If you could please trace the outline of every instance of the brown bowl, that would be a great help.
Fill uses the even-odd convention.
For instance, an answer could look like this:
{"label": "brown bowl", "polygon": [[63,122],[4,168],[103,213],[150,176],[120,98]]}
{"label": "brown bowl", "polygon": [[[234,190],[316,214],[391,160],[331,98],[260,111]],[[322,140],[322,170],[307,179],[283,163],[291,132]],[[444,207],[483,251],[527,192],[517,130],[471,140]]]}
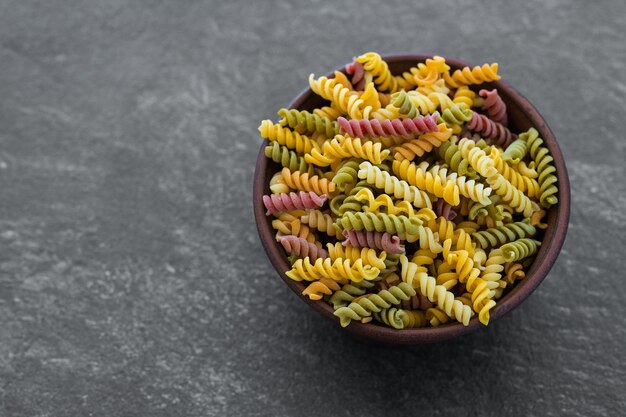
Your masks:
{"label": "brown bowl", "polygon": [[[501,317],[519,305],[533,292],[546,276],[557,258],[566,237],[570,211],[570,191],[568,175],[562,153],[552,132],[543,118],[532,104],[522,95],[502,81],[481,85],[481,87],[490,89],[495,87],[507,105],[510,125],[513,131],[520,132],[535,126],[551,153],[557,170],[559,203],[549,209],[545,220],[548,226],[544,233],[543,243],[525,277],[498,301],[497,305],[491,311],[491,322]],[[282,246],[275,241],[270,217],[266,216],[261,195],[269,193],[269,180],[281,167],[264,156],[264,151],[267,141],[262,144],[257,160],[253,192],[254,213],[260,238],[270,260],[284,282],[305,302],[323,316],[339,324],[338,318],[334,316],[332,307],[323,301],[313,301],[301,294],[306,284],[292,280],[284,274],[291,268]],[[436,327],[398,330],[371,322],[366,324],[353,322],[344,329],[355,335],[380,343],[402,345],[412,345],[430,343],[441,341],[472,332],[484,326],[479,322],[476,314],[467,327],[457,323],[450,323]],[[432,56],[407,54],[383,56],[393,74],[399,74]],[[288,107],[302,110],[310,110],[328,103],[307,88]],[[445,57],[452,70],[465,67],[468,63],[452,58]]]}

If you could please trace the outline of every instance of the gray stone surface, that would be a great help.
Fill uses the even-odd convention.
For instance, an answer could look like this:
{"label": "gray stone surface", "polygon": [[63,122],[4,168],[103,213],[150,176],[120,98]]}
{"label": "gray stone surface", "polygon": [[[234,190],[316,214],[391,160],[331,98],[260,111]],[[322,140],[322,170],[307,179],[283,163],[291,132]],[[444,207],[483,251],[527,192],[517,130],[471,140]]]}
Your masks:
{"label": "gray stone surface", "polygon": [[[495,416],[597,416],[626,414],[626,367],[623,361],[626,328],[624,135],[626,2],[618,1],[445,2],[301,1],[156,1],[0,0],[0,416],[345,416],[416,415]],[[448,54],[475,63],[499,61],[503,77],[535,103],[559,138],[571,175],[573,203],[569,236],[557,264],[535,294],[510,315],[474,334],[434,346],[391,349],[360,344],[314,313],[282,284],[267,260],[258,239],[250,206],[253,167],[259,144],[256,126],[304,88],[309,73],[322,74],[368,49],[384,53],[403,51]]]}

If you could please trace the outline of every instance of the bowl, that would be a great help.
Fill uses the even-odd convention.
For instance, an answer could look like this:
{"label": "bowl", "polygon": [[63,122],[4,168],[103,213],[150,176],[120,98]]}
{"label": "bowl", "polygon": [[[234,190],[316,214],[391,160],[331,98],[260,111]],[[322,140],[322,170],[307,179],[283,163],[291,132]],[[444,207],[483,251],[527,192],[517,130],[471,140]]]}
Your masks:
{"label": "bowl", "polygon": [[[544,119],[533,105],[522,95],[504,82],[498,81],[482,84],[480,88],[496,88],[507,106],[510,127],[517,132],[525,131],[531,127],[535,127],[551,153],[557,171],[559,203],[548,210],[544,221],[548,226],[544,232],[543,243],[539,250],[533,263],[527,271],[524,279],[520,281],[500,299],[490,313],[491,317],[490,323],[503,316],[519,305],[535,290],[548,274],[558,255],[564,242],[568,226],[570,207],[570,189],[566,167],[562,153],[554,136]],[[271,217],[266,216],[262,199],[262,195],[269,193],[269,181],[273,174],[280,170],[280,165],[265,157],[263,148],[269,143],[265,140],[260,150],[257,160],[253,191],[254,214],[260,239],[269,259],[281,278],[294,293],[318,313],[339,325],[339,319],[333,315],[333,308],[322,300],[314,301],[301,294],[306,284],[292,280],[284,274],[292,268],[283,249],[274,239],[275,232],[271,226]],[[398,330],[371,322],[367,323],[353,322],[343,329],[348,333],[378,343],[396,345],[413,345],[438,342],[469,333],[483,327],[476,314],[466,327],[459,323],[451,323],[435,327]],[[383,56],[393,74],[400,74],[420,62],[423,62],[432,55],[401,54]],[[293,100],[289,107],[301,110],[310,110],[328,103],[307,88]],[[445,57],[447,63],[453,70],[469,65],[461,60]],[[344,72],[343,67],[337,70]]]}

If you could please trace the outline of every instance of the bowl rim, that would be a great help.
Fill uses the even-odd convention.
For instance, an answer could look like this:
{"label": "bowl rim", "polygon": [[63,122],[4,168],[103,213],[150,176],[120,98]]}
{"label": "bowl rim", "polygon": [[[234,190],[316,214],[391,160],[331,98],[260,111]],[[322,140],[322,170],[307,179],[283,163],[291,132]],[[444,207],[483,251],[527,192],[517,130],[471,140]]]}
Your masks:
{"label": "bowl rim", "polygon": [[[490,312],[490,324],[518,306],[535,290],[548,274],[559,254],[566,237],[570,213],[570,188],[566,165],[561,150],[551,129],[533,104],[515,89],[499,79],[491,84],[501,91],[525,113],[532,124],[540,133],[554,160],[559,190],[559,203],[550,210],[557,209],[554,227],[546,229],[543,242],[549,241],[550,245],[542,245],[526,277],[513,288]],[[322,301],[314,301],[301,294],[302,284],[288,278],[284,273],[291,268],[281,246],[276,242],[262,203],[266,174],[269,164],[269,159],[265,157],[264,150],[269,141],[264,140],[258,153],[253,183],[253,205],[256,224],[260,239],[270,261],[282,279],[296,295],[323,316],[339,324],[339,319],[333,315],[332,307]],[[371,323],[354,322],[342,329],[354,335],[384,344],[409,345],[438,342],[469,333],[483,327],[476,314],[467,326],[454,322],[435,327],[399,330]],[[407,63],[416,64],[434,56],[427,54],[400,53],[381,55],[388,64],[397,63]],[[314,94],[310,88],[306,88],[291,102],[288,108],[298,108]],[[450,67],[457,68],[468,66],[466,62],[452,57],[444,56]],[[343,66],[335,70],[344,72]],[[332,77],[334,70],[325,76]]]}

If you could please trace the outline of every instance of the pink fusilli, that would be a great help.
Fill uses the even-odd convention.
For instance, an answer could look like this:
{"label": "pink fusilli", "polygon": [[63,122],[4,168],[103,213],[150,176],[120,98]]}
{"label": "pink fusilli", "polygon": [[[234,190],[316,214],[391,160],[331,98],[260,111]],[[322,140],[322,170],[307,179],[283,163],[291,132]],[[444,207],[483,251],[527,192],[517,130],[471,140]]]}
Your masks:
{"label": "pink fusilli", "polygon": [[352,137],[357,137],[361,138],[372,137],[376,138],[380,137],[397,136],[409,139],[428,132],[439,132],[437,123],[438,113],[420,118],[408,119],[388,119],[380,121],[376,119],[358,119],[348,120],[343,117],[339,117],[337,121],[340,127],[340,132],[348,135]]}
{"label": "pink fusilli", "polygon": [[354,246],[375,248],[384,250],[389,253],[403,253],[404,249],[400,244],[400,240],[398,236],[392,235],[386,232],[385,233],[364,231],[344,230],[343,234],[346,239],[343,243],[344,246]]}
{"label": "pink fusilli", "polygon": [[487,114],[489,118],[496,122],[501,124],[506,127],[508,124],[507,109],[506,105],[502,99],[499,95],[497,89],[489,90],[483,89],[479,91],[479,95],[485,98],[482,108]]}
{"label": "pink fusilli", "polygon": [[471,120],[468,122],[467,127],[471,130],[477,132],[486,139],[492,139],[494,143],[506,149],[517,137],[517,136],[501,124],[491,120],[486,116],[473,112]]}
{"label": "pink fusilli", "polygon": [[267,210],[266,215],[274,214],[274,213],[294,210],[313,209],[323,206],[327,199],[326,194],[319,196],[312,192],[306,192],[302,191],[298,193],[292,192],[288,194],[284,193],[280,194],[264,195],[263,198],[263,202]]}
{"label": "pink fusilli", "polygon": [[451,205],[446,202],[442,199],[440,199],[433,203],[433,210],[439,217],[443,217],[447,220],[453,220],[457,215],[457,211],[453,210]]}
{"label": "pink fusilli", "polygon": [[328,252],[303,238],[292,235],[278,236],[276,239],[284,248],[287,252],[303,258],[308,256],[313,261],[319,258],[328,258]]}
{"label": "pink fusilli", "polygon": [[345,70],[348,75],[352,75],[351,81],[354,86],[356,90],[363,90],[365,85],[365,81],[364,74],[365,73],[364,68],[362,64],[358,62],[356,57],[354,57],[352,62],[345,66]]}

